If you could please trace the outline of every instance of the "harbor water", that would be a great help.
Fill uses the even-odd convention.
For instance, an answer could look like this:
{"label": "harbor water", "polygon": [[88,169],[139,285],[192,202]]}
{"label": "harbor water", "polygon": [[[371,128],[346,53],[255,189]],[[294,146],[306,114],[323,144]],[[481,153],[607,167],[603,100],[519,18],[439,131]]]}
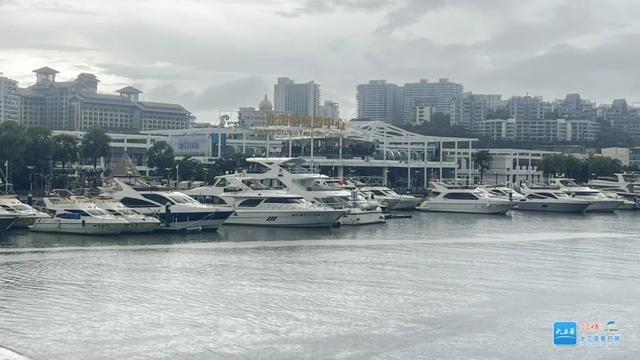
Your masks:
{"label": "harbor water", "polygon": [[[612,214],[537,214],[513,212],[506,216],[429,213],[414,213],[411,219],[393,219],[382,225],[325,229],[290,229],[223,226],[218,232],[87,237],[10,231],[0,239],[0,343],[35,359],[512,359],[631,359],[640,354],[640,212],[619,212]],[[616,322],[621,345],[560,347],[552,345],[553,321]]]}

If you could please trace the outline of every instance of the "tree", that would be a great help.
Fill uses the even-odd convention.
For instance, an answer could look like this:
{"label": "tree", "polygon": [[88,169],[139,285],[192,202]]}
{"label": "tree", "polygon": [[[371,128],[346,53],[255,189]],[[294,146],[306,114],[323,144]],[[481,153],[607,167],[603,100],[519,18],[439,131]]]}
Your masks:
{"label": "tree", "polygon": [[147,165],[151,168],[156,169],[156,172],[161,174],[162,176],[167,177],[167,176],[175,166],[175,156],[173,148],[165,141],[156,141],[152,147],[148,149],[146,154],[147,160]]}
{"label": "tree", "polygon": [[64,169],[67,163],[68,162],[72,163],[73,162],[78,161],[79,153],[78,139],[71,135],[65,134],[61,134],[52,137],[52,158],[54,162],[60,161]]}
{"label": "tree", "polygon": [[82,139],[81,144],[82,153],[83,157],[91,158],[94,169],[97,167],[97,161],[99,157],[108,158],[110,155],[110,148],[109,144],[111,140],[109,136],[101,129],[93,128],[86,133]]}
{"label": "tree", "polygon": [[50,165],[52,150],[51,132],[49,129],[41,127],[30,127],[26,129],[25,144],[25,148],[23,156],[24,162],[26,166],[30,166],[36,168],[41,172],[45,172],[49,170]]}
{"label": "tree", "polygon": [[476,168],[480,170],[480,178],[483,182],[485,172],[490,169],[493,158],[488,150],[481,150],[472,154],[472,159]]}
{"label": "tree", "polygon": [[179,172],[179,178],[183,180],[194,180],[200,171],[199,170],[201,164],[190,156],[187,156],[177,162],[177,169]]}

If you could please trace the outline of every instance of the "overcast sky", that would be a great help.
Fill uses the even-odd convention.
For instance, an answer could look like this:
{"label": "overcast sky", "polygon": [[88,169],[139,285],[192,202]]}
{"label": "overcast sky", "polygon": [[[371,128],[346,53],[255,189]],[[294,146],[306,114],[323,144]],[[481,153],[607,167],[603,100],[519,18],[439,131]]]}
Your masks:
{"label": "overcast sky", "polygon": [[100,90],[107,93],[130,83],[143,90],[143,99],[181,103],[199,117],[197,121],[214,121],[220,109],[231,110],[241,106],[256,106],[266,92],[271,99],[276,76],[288,76],[298,81],[314,80],[321,85],[321,99],[339,101],[344,118],[355,116],[355,86],[371,79],[383,79],[400,84],[422,78],[433,80],[444,77],[463,84],[466,90],[478,93],[499,93],[508,96],[528,93],[552,99],[577,90],[584,97],[607,103],[613,98],[626,97],[629,102],[640,101],[640,1],[634,0],[539,0],[533,1],[499,0],[125,0],[93,1],[0,0],[0,71],[28,86],[34,81],[33,69],[47,65],[60,71],[59,79],[72,79],[80,72],[93,72],[100,78]]}

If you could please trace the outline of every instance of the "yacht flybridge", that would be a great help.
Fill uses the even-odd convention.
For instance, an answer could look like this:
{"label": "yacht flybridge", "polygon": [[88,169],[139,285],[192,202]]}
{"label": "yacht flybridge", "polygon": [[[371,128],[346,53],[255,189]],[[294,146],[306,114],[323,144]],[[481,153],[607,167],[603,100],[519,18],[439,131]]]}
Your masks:
{"label": "yacht flybridge", "polygon": [[193,229],[216,230],[232,215],[233,209],[228,206],[216,206],[200,203],[191,197],[183,193],[169,190],[165,188],[148,184],[138,178],[113,178],[108,185],[102,189],[107,197],[111,197],[128,207],[144,215],[158,218],[165,228],[178,230]]}
{"label": "yacht flybridge", "polygon": [[258,180],[244,173],[238,173],[218,177],[212,186],[203,186],[184,191],[184,193],[191,196],[202,203],[226,204],[232,206],[236,212],[226,220],[226,224],[280,227],[330,227],[337,223],[347,211],[312,204],[302,196],[288,193],[281,189],[267,187]]}
{"label": "yacht flybridge", "polygon": [[431,194],[416,208],[421,211],[442,212],[469,213],[486,214],[504,214],[513,208],[514,202],[508,200],[491,194],[484,190],[478,189],[472,186],[448,184],[444,182],[431,182],[432,189]]}
{"label": "yacht flybridge", "polygon": [[325,175],[311,172],[303,167],[304,160],[295,158],[250,158],[246,160],[253,166],[250,175],[268,187],[279,187],[292,194],[301,195],[306,200],[320,206],[327,206],[337,210],[346,211],[340,221],[342,225],[361,225],[385,222],[385,217],[378,203],[364,197],[355,190],[351,191]]}
{"label": "yacht flybridge", "polygon": [[609,198],[600,191],[586,186],[581,186],[575,183],[574,179],[568,178],[554,178],[549,181],[550,186],[555,186],[561,191],[575,198],[584,200],[589,202],[590,206],[584,211],[591,212],[611,212],[619,208],[623,204],[623,200]]}

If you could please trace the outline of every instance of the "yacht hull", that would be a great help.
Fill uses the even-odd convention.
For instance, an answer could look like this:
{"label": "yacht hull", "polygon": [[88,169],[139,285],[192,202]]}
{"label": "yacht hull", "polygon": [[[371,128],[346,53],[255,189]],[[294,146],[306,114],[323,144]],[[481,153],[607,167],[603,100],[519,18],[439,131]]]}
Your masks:
{"label": "yacht hull", "polygon": [[401,198],[397,204],[393,207],[392,206],[392,210],[415,210],[418,205],[420,204],[421,200],[417,198],[409,199],[411,198]]}
{"label": "yacht hull", "polygon": [[565,203],[546,201],[542,201],[538,202],[534,201],[525,201],[521,202],[517,202],[513,210],[528,211],[553,212],[576,213],[581,213],[585,211],[590,204],[585,202],[586,203]]}
{"label": "yacht hull", "polygon": [[33,225],[29,227],[30,231],[38,232],[59,233],[75,234],[94,235],[116,235],[122,233],[128,224],[124,222],[116,223],[93,222],[87,221],[53,218],[51,219],[38,219]]}
{"label": "yacht hull", "polygon": [[509,202],[501,203],[486,203],[481,202],[475,203],[454,203],[450,202],[424,201],[417,209],[421,211],[434,212],[466,213],[485,214],[504,214],[513,208],[513,204]]}
{"label": "yacht hull", "polygon": [[375,211],[353,210],[346,213],[340,220],[341,225],[345,225],[352,226],[385,223],[385,218],[384,214],[380,211]]}
{"label": "yacht hull", "polygon": [[225,223],[229,225],[261,226],[274,227],[331,227],[344,215],[345,211],[298,211],[250,210],[241,210],[237,209],[235,214],[230,216]]}
{"label": "yacht hull", "polygon": [[18,216],[18,217],[15,222],[11,225],[11,228],[23,228],[21,229],[27,228],[32,225],[39,219],[45,219],[49,217],[37,216]]}
{"label": "yacht hull", "polygon": [[185,230],[197,228],[205,230],[217,230],[233,213],[232,209],[228,211],[200,212],[183,212],[157,213],[158,220],[160,220],[164,227],[176,230]]}
{"label": "yacht hull", "polygon": [[589,207],[584,211],[589,212],[612,212],[618,209],[623,202],[619,200],[603,200],[601,201],[591,201]]}
{"label": "yacht hull", "polygon": [[4,232],[6,230],[11,227],[15,220],[15,218],[11,217],[0,217],[0,233]]}
{"label": "yacht hull", "polygon": [[160,226],[160,222],[141,221],[137,221],[127,220],[129,222],[125,228],[124,233],[142,233],[151,232],[155,230]]}

